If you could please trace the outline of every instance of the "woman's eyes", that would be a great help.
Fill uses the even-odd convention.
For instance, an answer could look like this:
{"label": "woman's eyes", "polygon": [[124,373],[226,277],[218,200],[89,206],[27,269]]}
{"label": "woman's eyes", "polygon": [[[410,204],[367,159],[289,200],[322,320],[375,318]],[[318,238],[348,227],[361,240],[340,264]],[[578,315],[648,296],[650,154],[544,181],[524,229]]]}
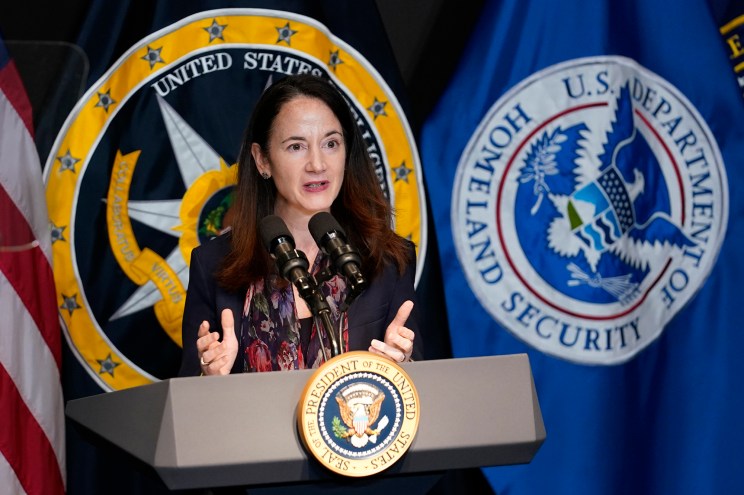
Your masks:
{"label": "woman's eyes", "polygon": [[[287,150],[293,152],[302,151],[308,147],[303,143],[293,143],[287,146]],[[322,147],[333,149],[340,147],[341,145],[340,141],[336,139],[332,139],[322,144]]]}
{"label": "woman's eyes", "polygon": [[343,148],[344,144],[344,143],[343,139],[339,136],[335,137],[333,137],[326,142],[325,146],[332,149],[341,148]]}

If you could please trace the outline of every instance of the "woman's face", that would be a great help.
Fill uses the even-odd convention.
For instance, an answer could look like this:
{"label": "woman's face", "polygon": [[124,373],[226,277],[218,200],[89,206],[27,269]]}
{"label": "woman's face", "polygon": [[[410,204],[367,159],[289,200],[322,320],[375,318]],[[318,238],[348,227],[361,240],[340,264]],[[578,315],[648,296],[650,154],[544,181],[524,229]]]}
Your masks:
{"label": "woman's face", "polygon": [[260,173],[267,173],[272,176],[278,193],[274,207],[275,213],[287,220],[306,217],[321,211],[329,211],[340,190],[344,176],[346,152],[341,125],[331,109],[318,98],[298,97],[284,104],[274,121],[270,134],[267,155],[263,154],[258,144],[254,143],[251,150]]}

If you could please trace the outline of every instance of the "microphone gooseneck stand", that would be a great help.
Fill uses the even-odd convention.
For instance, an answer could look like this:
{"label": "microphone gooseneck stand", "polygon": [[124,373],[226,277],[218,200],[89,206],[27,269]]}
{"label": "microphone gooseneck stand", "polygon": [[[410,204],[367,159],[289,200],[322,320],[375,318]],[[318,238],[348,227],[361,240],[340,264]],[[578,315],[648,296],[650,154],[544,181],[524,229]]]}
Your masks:
{"label": "microphone gooseneck stand", "polygon": [[[309,305],[315,320],[320,322],[320,327],[327,336],[330,343],[332,358],[342,353],[339,341],[342,337],[337,335],[332,322],[330,306],[324,297],[315,278],[307,270],[309,263],[305,254],[301,251],[293,249],[276,254],[276,263],[281,269],[283,276],[291,280],[301,296]],[[325,346],[321,345],[324,360],[329,360],[325,350]]]}
{"label": "microphone gooseneck stand", "polygon": [[[349,289],[345,299],[339,308],[339,324],[337,330],[333,325],[330,306],[319,288],[318,280],[321,284],[334,276],[330,268],[322,269],[317,278],[308,272],[309,263],[306,255],[295,248],[295,242],[284,221],[278,215],[270,215],[263,218],[258,226],[264,245],[275,259],[277,267],[282,276],[292,282],[301,297],[308,303],[317,326],[327,335],[333,357],[342,353],[344,348],[343,322],[350,305],[366,288],[367,282],[360,268],[361,257],[358,251],[347,243],[345,231],[329,212],[318,212],[309,220],[308,227],[314,239],[323,253],[330,257],[332,269],[346,280]],[[328,360],[325,346],[321,345],[323,359]]]}
{"label": "microphone gooseneck stand", "polygon": [[[323,296],[321,290],[317,289],[309,296],[310,299],[303,297],[306,301],[310,300],[311,311],[320,322],[326,333],[329,337],[329,341],[331,345],[331,350],[332,358],[342,353],[340,341],[342,337],[339,331],[338,335],[334,328],[331,317],[331,310],[329,305]],[[325,355],[325,349],[322,347]]]}
{"label": "microphone gooseneck stand", "polygon": [[[339,307],[340,312],[337,333],[341,342],[341,348],[345,349],[343,342],[343,322],[351,303],[367,288],[367,282],[361,269],[362,260],[359,251],[350,245],[347,241],[347,236],[344,230],[335,218],[328,212],[321,211],[313,215],[308,222],[308,228],[317,245],[330,259],[330,268],[343,278],[346,282],[348,290],[346,297]],[[318,275],[327,277],[323,280],[329,279],[333,276],[330,269]]]}
{"label": "microphone gooseneck stand", "polygon": [[[343,323],[345,315],[353,298],[352,298],[350,293],[338,307],[339,314],[338,325],[331,333],[337,341],[335,344],[331,342],[332,346],[337,344],[338,348],[339,354],[345,352],[345,345],[343,331]],[[327,268],[324,269],[320,270],[316,277],[319,284],[321,284],[331,279],[335,274]],[[322,296],[322,294],[319,289],[318,292],[323,300],[320,304],[324,304],[328,308],[327,311],[329,316],[327,320],[327,325],[333,326],[330,317],[330,307],[327,302]]]}

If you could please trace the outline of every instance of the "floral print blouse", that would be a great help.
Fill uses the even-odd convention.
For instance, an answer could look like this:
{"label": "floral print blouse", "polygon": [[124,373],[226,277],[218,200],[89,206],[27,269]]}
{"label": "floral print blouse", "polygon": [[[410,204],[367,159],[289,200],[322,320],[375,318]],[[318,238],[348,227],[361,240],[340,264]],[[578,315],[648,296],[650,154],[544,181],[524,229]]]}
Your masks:
{"label": "floral print blouse", "polygon": [[[240,344],[242,352],[244,372],[256,372],[312,368],[317,368],[323,361],[323,346],[327,357],[332,357],[327,334],[321,336],[322,325],[315,317],[304,322],[297,315],[292,284],[285,281],[277,274],[273,274],[265,279],[260,280],[250,286],[246,294],[243,313]],[[335,329],[341,325],[343,329],[343,341],[348,349],[348,315],[339,310],[348,293],[346,283],[342,277],[336,275],[319,284],[320,289],[331,309],[331,319]],[[315,276],[329,264],[328,257],[319,252],[311,272]]]}

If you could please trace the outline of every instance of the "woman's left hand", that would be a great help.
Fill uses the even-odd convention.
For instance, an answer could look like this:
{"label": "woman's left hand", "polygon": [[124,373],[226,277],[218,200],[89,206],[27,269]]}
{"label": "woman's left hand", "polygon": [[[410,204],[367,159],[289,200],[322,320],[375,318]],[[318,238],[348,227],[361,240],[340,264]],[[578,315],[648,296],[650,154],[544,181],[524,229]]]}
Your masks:
{"label": "woman's left hand", "polygon": [[393,320],[389,325],[386,330],[384,338],[384,342],[376,339],[372,339],[369,351],[386,357],[396,362],[402,362],[410,360],[413,349],[414,332],[404,326],[411,312],[414,304],[409,300],[402,304]]}

